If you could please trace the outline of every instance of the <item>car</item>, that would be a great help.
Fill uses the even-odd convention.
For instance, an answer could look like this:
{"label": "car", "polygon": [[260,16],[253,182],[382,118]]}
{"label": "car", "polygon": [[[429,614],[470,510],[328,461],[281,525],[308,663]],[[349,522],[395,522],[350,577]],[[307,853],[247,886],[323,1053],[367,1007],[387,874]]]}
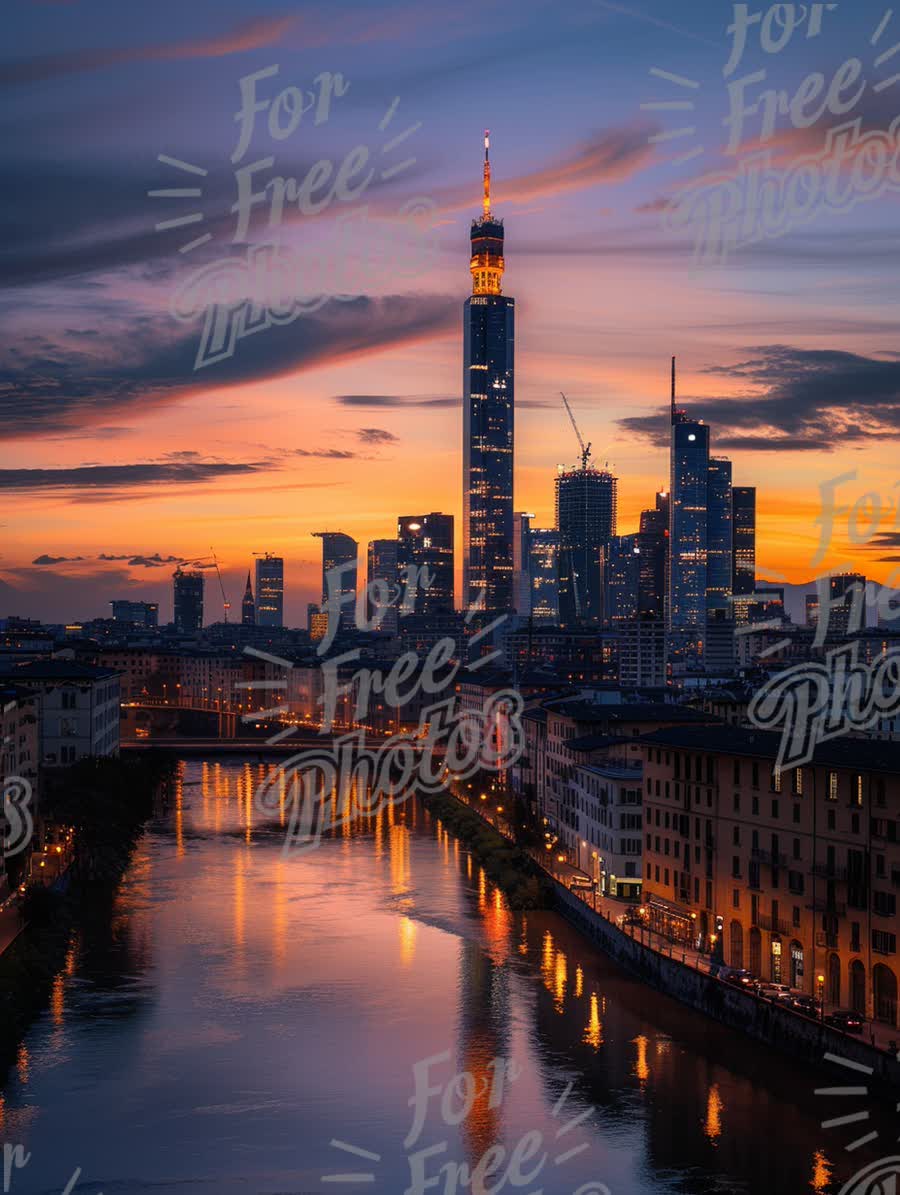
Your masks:
{"label": "car", "polygon": [[784,984],[774,982],[762,981],[755,985],[756,994],[760,997],[774,1001],[783,1001],[791,998],[792,992],[789,986]]}
{"label": "car", "polygon": [[797,1012],[811,1017],[818,1018],[821,1011],[821,1006],[818,1000],[809,995],[801,994],[795,994],[790,1001],[790,1006]]}
{"label": "car", "polygon": [[574,891],[577,890],[593,890],[595,886],[595,882],[588,877],[582,876],[573,876],[569,882],[569,888]]}
{"label": "car", "polygon": [[744,969],[735,969],[722,971],[719,977],[726,983],[745,990],[752,990],[753,986],[756,982],[756,978],[751,972]]}
{"label": "car", "polygon": [[850,1010],[840,1010],[830,1014],[824,1018],[825,1023],[845,1033],[862,1034],[865,1020],[857,1013]]}
{"label": "car", "polygon": [[642,911],[641,907],[632,905],[626,908],[624,915],[624,922],[628,924],[633,924],[635,925],[643,923]]}

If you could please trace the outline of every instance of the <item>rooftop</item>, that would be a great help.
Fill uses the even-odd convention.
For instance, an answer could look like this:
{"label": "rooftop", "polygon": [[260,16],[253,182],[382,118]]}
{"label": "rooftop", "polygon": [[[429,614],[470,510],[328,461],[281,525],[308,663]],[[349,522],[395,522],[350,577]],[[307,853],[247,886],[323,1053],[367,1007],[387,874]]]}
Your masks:
{"label": "rooftop", "polygon": [[[701,727],[674,727],[663,729],[641,736],[640,742],[663,747],[764,759],[773,762],[777,758],[781,739],[779,732],[723,725]],[[900,774],[900,742],[877,741],[844,736],[816,745],[813,763],[838,768],[853,768],[863,771]]]}
{"label": "rooftop", "polygon": [[61,680],[84,681],[115,677],[120,674],[114,669],[90,666],[70,660],[40,659],[17,664],[11,660],[0,660],[0,673],[13,681],[20,680],[24,682],[31,680]]}

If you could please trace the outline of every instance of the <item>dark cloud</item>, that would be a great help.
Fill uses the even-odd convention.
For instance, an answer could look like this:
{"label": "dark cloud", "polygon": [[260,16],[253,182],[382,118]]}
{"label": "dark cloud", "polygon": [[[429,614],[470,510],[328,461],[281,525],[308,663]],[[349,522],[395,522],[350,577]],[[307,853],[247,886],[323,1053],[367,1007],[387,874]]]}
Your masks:
{"label": "dark cloud", "polygon": [[[731,366],[710,368],[705,372],[748,384],[747,392],[738,397],[682,399],[681,403],[693,417],[712,424],[715,447],[761,451],[826,451],[900,437],[900,361],[868,357],[839,350],[807,350],[781,344],[752,349],[755,356]],[[663,410],[651,415],[626,417],[618,422],[622,428],[662,446],[668,442],[668,418]]]}
{"label": "dark cloud", "polygon": [[200,40],[151,46],[111,47],[94,50],[81,50],[0,62],[0,87],[43,81],[62,76],[99,70],[106,67],[144,61],[204,58],[216,58],[260,48],[276,43],[296,20],[295,16],[258,18],[243,23],[219,36]]}
{"label": "dark cloud", "polygon": [[364,444],[373,445],[381,445],[399,442],[399,438],[395,435],[387,430],[376,428],[362,428],[357,430],[357,435]]}
{"label": "dark cloud", "polygon": [[303,457],[307,457],[337,460],[355,459],[358,455],[353,451],[334,449],[310,450],[298,448],[294,450],[294,455]]}
{"label": "dark cloud", "polygon": [[[900,531],[892,531],[888,532],[877,532],[864,544],[859,546],[859,551],[866,552],[880,552],[892,549],[900,549]],[[891,562],[898,559],[897,557],[879,557],[881,561]]]}
{"label": "dark cloud", "polygon": [[378,395],[345,394],[334,396],[334,401],[342,405],[354,407],[387,408],[448,408],[460,405],[461,399],[457,397]]}
{"label": "dark cloud", "polygon": [[142,567],[146,568],[159,567],[175,563],[183,563],[183,561],[177,557],[173,556],[163,557],[157,553],[151,556],[144,556],[138,555],[131,558],[128,562],[131,567]]}
{"label": "dark cloud", "polygon": [[255,473],[270,467],[266,462],[253,463],[153,463],[122,465],[102,465],[56,468],[0,469],[0,490],[11,492],[107,489],[120,489],[160,484],[193,484],[229,476]]}
{"label": "dark cloud", "polygon": [[333,303],[286,326],[271,327],[237,342],[233,357],[195,372],[199,327],[186,333],[167,316],[152,318],[137,314],[108,329],[106,343],[83,351],[49,351],[41,340],[31,348],[23,343],[0,358],[0,438],[23,437],[43,431],[66,431],[96,422],[104,424],[112,412],[147,410],[205,391],[288,374],[326,362],[347,359],[446,333],[458,327],[457,303],[451,298],[422,295],[355,299]]}
{"label": "dark cloud", "polygon": [[42,554],[32,561],[33,565],[42,566],[81,561],[85,558],[81,556],[70,557],[62,556],[53,556],[46,554]]}
{"label": "dark cloud", "polygon": [[132,567],[158,567],[169,564],[181,564],[186,562],[184,558],[172,555],[162,556],[159,552],[148,556],[137,553],[130,553],[118,555],[102,553],[96,559],[105,562],[121,562],[126,561]]}

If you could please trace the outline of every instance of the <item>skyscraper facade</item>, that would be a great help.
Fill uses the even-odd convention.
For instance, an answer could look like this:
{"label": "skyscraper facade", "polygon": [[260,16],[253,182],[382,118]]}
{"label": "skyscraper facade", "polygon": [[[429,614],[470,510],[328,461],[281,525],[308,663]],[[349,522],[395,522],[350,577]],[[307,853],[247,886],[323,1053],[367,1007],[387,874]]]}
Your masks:
{"label": "skyscraper facade", "polygon": [[709,426],[691,419],[675,406],[675,362],[672,367],[670,478],[670,520],[668,596],[668,624],[674,653],[701,654],[706,618],[708,486],[709,464]]}
{"label": "skyscraper facade", "polygon": [[530,550],[530,606],[529,613],[534,622],[555,625],[559,623],[559,533],[554,529],[543,529],[531,528],[529,532]]}
{"label": "skyscraper facade", "polygon": [[513,605],[513,466],[514,444],[514,300],[500,291],[504,269],[504,223],[491,214],[489,139],[485,133],[484,190],[483,213],[470,227],[472,292],[464,309],[463,457],[463,606],[469,608],[478,605],[489,611],[509,611]]}
{"label": "skyscraper facade", "polygon": [[603,583],[603,620],[605,624],[614,625],[637,618],[640,581],[641,552],[639,544],[639,535],[613,536],[601,551]]}
{"label": "skyscraper facade", "polygon": [[667,492],[657,492],[655,509],[642,511],[640,518],[640,529],[637,539],[640,557],[638,600],[638,617],[646,618],[663,619],[665,610],[669,530],[669,497]]}
{"label": "skyscraper facade", "polygon": [[514,516],[513,563],[513,610],[522,617],[528,617],[531,613],[531,563],[530,558],[531,522],[535,515],[518,511]]}
{"label": "skyscraper facade", "polygon": [[753,594],[756,582],[756,487],[733,487],[732,495],[733,509],[733,577],[732,586],[734,595]]}
{"label": "skyscraper facade", "polygon": [[[865,628],[866,624],[865,597],[867,581],[863,575],[851,572],[845,572],[829,576],[829,608],[827,612],[827,631],[829,635],[844,636],[855,633]],[[820,605],[819,617],[824,619],[825,615]]]}
{"label": "skyscraper facade", "polygon": [[339,625],[340,630],[350,630],[356,626],[355,607],[357,592],[358,542],[342,532],[324,532],[312,533],[322,540],[322,609],[329,600],[341,602]]}
{"label": "skyscraper facade", "polygon": [[256,559],[256,625],[266,627],[281,627],[283,623],[284,571],[283,558],[266,553]]}
{"label": "skyscraper facade", "polygon": [[707,480],[707,578],[706,583],[707,605],[708,609],[731,610],[734,556],[732,490],[732,465],[729,459],[717,457],[710,457]]}
{"label": "skyscraper facade", "polygon": [[440,613],[452,613],[454,608],[454,520],[452,515],[433,512],[429,514],[399,517],[398,522],[398,561],[402,580],[412,576],[410,569],[419,568],[418,579],[414,589],[409,587],[402,604],[401,613],[430,616]]}
{"label": "skyscraper facade", "polygon": [[243,626],[254,626],[256,622],[255,602],[252,588],[250,571],[248,570],[244,594],[242,601],[242,614],[241,621]]}
{"label": "skyscraper facade", "polygon": [[369,542],[367,557],[367,604],[369,624],[380,634],[397,635],[399,623],[399,569],[398,558],[399,544],[397,539],[380,539]]}
{"label": "skyscraper facade", "polygon": [[560,624],[565,627],[599,624],[602,616],[601,553],[617,531],[617,479],[606,471],[585,467],[560,472],[557,477],[555,500],[557,529],[559,534],[559,576]]}
{"label": "skyscraper facade", "polygon": [[185,571],[178,567],[173,574],[173,590],[174,623],[176,631],[183,634],[191,634],[199,631],[203,624],[203,611],[204,577],[201,571]]}

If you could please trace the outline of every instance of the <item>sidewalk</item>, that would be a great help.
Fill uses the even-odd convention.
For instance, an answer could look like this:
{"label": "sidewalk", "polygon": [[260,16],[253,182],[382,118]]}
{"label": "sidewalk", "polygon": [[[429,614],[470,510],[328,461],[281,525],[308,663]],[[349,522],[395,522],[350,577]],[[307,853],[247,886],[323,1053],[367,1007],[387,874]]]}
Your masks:
{"label": "sidewalk", "polygon": [[0,955],[4,952],[16,938],[24,927],[19,904],[11,902],[0,909]]}

